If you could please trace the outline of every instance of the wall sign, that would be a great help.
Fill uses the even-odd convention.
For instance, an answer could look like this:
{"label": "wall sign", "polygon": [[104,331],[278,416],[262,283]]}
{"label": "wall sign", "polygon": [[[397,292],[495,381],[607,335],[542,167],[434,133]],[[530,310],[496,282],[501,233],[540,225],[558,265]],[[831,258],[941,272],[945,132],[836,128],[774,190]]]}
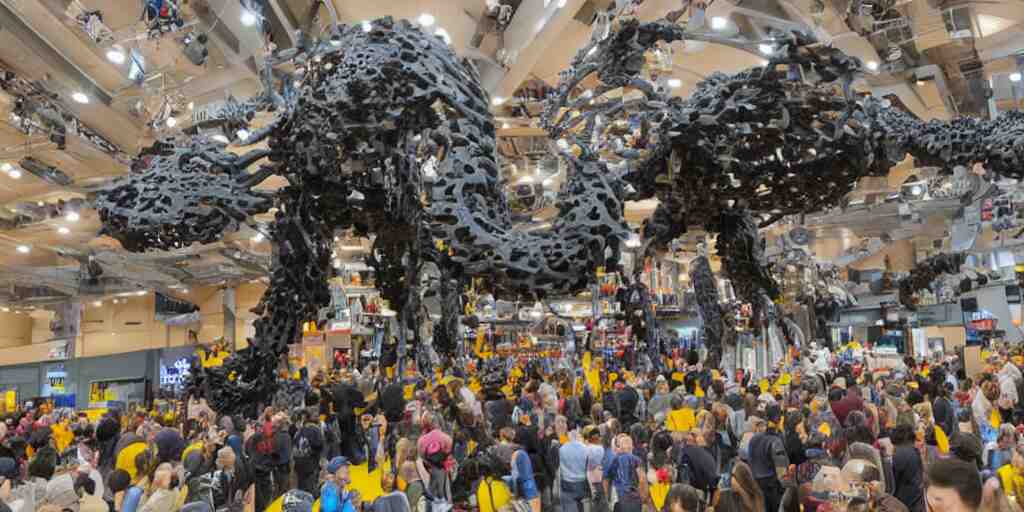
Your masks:
{"label": "wall sign", "polygon": [[185,379],[190,373],[190,369],[191,365],[190,358],[186,357],[182,357],[177,359],[168,365],[161,361],[160,368],[160,383],[161,387],[177,387],[183,384]]}

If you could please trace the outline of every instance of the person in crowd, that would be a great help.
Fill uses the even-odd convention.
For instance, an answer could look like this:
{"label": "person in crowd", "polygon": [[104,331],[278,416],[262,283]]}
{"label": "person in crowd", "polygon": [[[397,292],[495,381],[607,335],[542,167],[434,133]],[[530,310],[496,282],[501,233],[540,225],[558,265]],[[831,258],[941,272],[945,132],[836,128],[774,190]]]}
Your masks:
{"label": "person in crowd", "polygon": [[765,409],[765,417],[767,424],[767,429],[763,432],[756,434],[749,442],[749,463],[752,474],[763,494],[766,512],[773,512],[778,510],[783,495],[782,479],[788,469],[789,461],[786,453],[785,444],[779,429],[779,424],[782,419],[782,411],[778,405],[772,404]]}
{"label": "person in crowd", "polygon": [[924,512],[925,508],[924,493],[924,467],[920,453],[915,445],[916,435],[913,426],[901,423],[895,426],[890,437],[894,447],[893,457],[894,493],[895,497],[906,506],[909,512]]}
{"label": "person in crowd", "polygon": [[982,483],[979,474],[971,464],[953,458],[935,460],[928,468],[928,480],[927,503],[929,512],[977,512],[981,506],[982,498]]}
{"label": "person in crowd", "polygon": [[560,510],[564,512],[584,512],[584,501],[590,497],[590,489],[587,481],[588,453],[587,447],[581,440],[577,430],[573,430],[568,434],[569,440],[558,449],[559,472]]}
{"label": "person in crowd", "polygon": [[633,441],[627,434],[619,434],[612,442],[612,456],[608,466],[604,468],[604,496],[610,496],[611,487],[615,490],[617,498],[613,512],[640,512],[645,498],[648,494],[646,488],[647,480],[642,468],[642,461],[633,452]]}
{"label": "person in crowd", "polygon": [[307,409],[300,413],[301,423],[292,445],[292,454],[298,489],[314,494],[318,491],[317,484],[320,468],[320,460],[323,454],[324,440],[318,417],[315,412]]}

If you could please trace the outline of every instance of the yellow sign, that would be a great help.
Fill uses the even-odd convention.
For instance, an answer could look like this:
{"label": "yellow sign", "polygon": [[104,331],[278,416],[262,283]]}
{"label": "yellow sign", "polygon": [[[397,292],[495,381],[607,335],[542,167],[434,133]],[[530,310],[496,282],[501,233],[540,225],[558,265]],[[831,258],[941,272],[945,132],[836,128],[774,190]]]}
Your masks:
{"label": "yellow sign", "polygon": [[5,407],[7,411],[15,411],[17,404],[17,396],[16,391],[10,390],[5,393]]}

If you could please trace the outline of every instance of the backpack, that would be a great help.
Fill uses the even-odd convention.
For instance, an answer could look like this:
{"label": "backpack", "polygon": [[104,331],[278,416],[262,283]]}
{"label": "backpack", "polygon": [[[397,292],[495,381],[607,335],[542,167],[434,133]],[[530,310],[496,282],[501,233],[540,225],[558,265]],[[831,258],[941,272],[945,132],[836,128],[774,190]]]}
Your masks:
{"label": "backpack", "polygon": [[306,459],[312,456],[311,444],[307,436],[303,435],[301,430],[295,437],[293,445],[293,458]]}

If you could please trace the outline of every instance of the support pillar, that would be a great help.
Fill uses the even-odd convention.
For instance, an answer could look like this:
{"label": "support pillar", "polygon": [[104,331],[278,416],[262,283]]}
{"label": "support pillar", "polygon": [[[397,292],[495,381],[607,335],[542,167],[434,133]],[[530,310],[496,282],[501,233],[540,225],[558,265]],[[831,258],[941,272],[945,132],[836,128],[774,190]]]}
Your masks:
{"label": "support pillar", "polygon": [[237,350],[236,335],[236,284],[227,285],[221,290],[222,296],[223,328],[224,347],[231,347],[232,352]]}

